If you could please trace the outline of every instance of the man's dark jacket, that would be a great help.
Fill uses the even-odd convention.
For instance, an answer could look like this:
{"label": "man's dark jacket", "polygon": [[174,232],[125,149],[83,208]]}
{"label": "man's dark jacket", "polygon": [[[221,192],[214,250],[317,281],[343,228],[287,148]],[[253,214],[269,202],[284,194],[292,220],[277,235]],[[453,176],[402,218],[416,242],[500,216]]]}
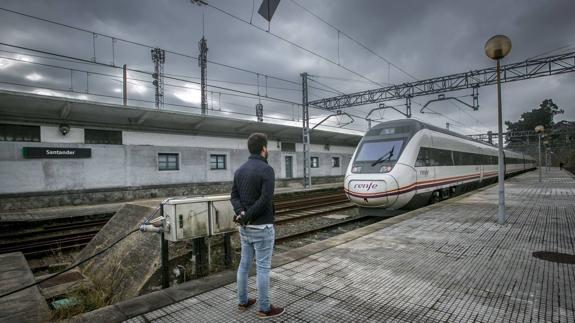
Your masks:
{"label": "man's dark jacket", "polygon": [[235,213],[238,214],[245,210],[246,223],[255,225],[264,224],[273,224],[274,220],[274,202],[273,204],[274,190],[275,174],[273,169],[264,158],[256,154],[252,154],[246,162],[235,172],[231,196],[231,200]]}

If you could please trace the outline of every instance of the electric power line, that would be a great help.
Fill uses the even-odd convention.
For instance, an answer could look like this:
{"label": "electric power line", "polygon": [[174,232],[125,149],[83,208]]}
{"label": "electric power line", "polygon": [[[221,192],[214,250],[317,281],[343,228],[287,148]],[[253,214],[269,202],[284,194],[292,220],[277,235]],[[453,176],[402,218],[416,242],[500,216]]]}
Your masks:
{"label": "electric power line", "polygon": [[208,3],[207,5],[212,8],[226,15],[255,28],[272,36],[278,39],[302,50],[317,57],[341,68],[374,84],[378,86],[383,87],[383,85],[349,68],[342,65],[327,57],[298,44],[283,37],[270,31],[250,23],[250,22],[240,17],[225,10],[219,8],[213,5]]}
{"label": "electric power line", "polygon": [[295,4],[299,7],[335,30],[365,49],[366,50],[382,60],[388,64],[394,67],[401,72],[415,80],[419,80],[414,76],[407,72],[400,67],[378,54],[373,50],[357,40],[353,37],[343,31],[319,16],[294,0],[290,1]]}
{"label": "electric power line", "polygon": [[330,90],[334,93],[338,95],[343,95],[344,93],[338,90],[323,83],[313,79],[314,78],[308,78],[309,80],[318,84]]}
{"label": "electric power line", "polygon": [[[91,63],[100,66],[117,69],[122,69],[122,67],[100,62],[94,62],[86,59],[78,58],[71,56],[40,50],[0,42],[0,45],[16,48],[28,51],[36,52],[68,59],[76,60],[87,63]],[[208,85],[208,87],[249,95],[256,97],[262,98],[262,97],[273,101],[282,102],[292,104],[300,104],[295,102],[279,98],[272,97],[268,96],[262,96],[254,93],[213,85]],[[168,76],[164,76],[164,78],[169,79],[185,82],[197,84],[201,84],[200,82],[192,81],[180,78],[172,77]],[[134,72],[150,75],[154,74],[151,72],[133,69],[129,68],[128,70]]]}
{"label": "electric power line", "polygon": [[[62,23],[52,20],[5,8],[0,7],[0,10],[3,11],[48,23],[75,30],[80,31],[94,35],[102,36],[114,40],[151,49],[155,48],[155,46],[118,37],[93,31]],[[257,72],[223,63],[210,60],[207,60],[209,63],[220,66],[256,75],[265,75],[270,78],[289,83],[299,85],[299,83],[294,81],[275,76]],[[175,55],[195,60],[198,60],[197,56],[186,54],[172,50],[166,49],[165,52]]]}

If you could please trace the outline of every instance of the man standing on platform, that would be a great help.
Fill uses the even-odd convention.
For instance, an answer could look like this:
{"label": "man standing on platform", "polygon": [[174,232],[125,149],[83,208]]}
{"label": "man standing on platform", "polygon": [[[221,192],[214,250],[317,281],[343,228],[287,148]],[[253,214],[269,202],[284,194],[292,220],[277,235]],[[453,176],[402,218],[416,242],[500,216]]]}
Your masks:
{"label": "man standing on platform", "polygon": [[236,215],[233,220],[240,225],[239,229],[241,244],[241,258],[237,273],[238,309],[244,310],[256,303],[255,299],[248,298],[247,284],[249,271],[255,255],[257,273],[256,277],[259,309],[257,315],[261,318],[268,318],[281,315],[286,309],[271,305],[268,297],[272,255],[275,237],[274,222],[274,216],[275,212],[273,200],[274,194],[275,176],[273,168],[267,162],[268,155],[267,144],[267,136],[262,133],[253,133],[248,139],[248,149],[251,155],[248,160],[235,172],[231,197],[231,201]]}

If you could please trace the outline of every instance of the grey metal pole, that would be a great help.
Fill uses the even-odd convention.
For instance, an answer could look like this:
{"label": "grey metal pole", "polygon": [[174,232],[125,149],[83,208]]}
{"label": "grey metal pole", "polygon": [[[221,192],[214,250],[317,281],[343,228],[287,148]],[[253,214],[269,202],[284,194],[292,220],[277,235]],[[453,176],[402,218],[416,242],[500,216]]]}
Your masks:
{"label": "grey metal pole", "polygon": [[538,137],[538,155],[539,163],[538,161],[539,173],[539,182],[543,181],[542,180],[542,170],[541,153],[541,134],[539,134]]}
{"label": "grey metal pole", "polygon": [[308,87],[307,83],[308,75],[307,73],[301,73],[302,81],[302,119],[303,141],[303,166],[304,188],[307,189],[311,188],[311,175],[310,142],[309,115],[308,94]]}
{"label": "grey metal pole", "polygon": [[127,89],[127,66],[125,63],[123,66],[123,105],[126,106],[127,106],[127,94],[128,96]]}
{"label": "grey metal pole", "polygon": [[[166,238],[163,229],[160,236],[161,250],[161,277],[162,289],[169,288],[169,254],[168,241],[164,239]],[[164,212],[163,205],[160,205],[161,216],[164,217]]]}
{"label": "grey metal pole", "polygon": [[506,220],[505,207],[504,184],[505,169],[504,160],[503,140],[502,135],[503,131],[502,126],[502,114],[501,93],[500,70],[500,59],[497,59],[497,86],[498,108],[498,143],[499,149],[498,168],[499,166],[498,175],[498,191],[499,195],[498,208],[498,220],[499,224],[504,224]]}

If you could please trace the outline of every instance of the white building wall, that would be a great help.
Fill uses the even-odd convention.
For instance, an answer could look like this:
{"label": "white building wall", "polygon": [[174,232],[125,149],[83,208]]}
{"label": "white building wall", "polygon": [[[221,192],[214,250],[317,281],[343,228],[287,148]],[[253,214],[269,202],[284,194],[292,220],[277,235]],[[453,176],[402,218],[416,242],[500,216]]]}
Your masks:
{"label": "white building wall", "polygon": [[[57,126],[41,126],[41,143],[33,142],[0,142],[0,194],[105,188],[147,186],[205,182],[232,181],[234,172],[249,158],[246,138],[231,138],[123,131],[123,145],[108,145],[84,144],[84,130],[80,128],[72,128],[66,136],[62,136]],[[312,168],[312,176],[328,176],[343,175],[355,147],[339,146],[330,146],[328,151],[321,145],[311,145],[312,156],[320,158],[320,168]],[[22,147],[46,147],[89,148],[93,151],[90,159],[25,159],[22,155]],[[277,141],[269,141],[268,146],[270,153],[268,163],[274,168],[277,178],[286,178],[285,155],[293,156],[293,178],[303,177],[303,153],[301,144],[296,144],[296,152],[282,152]],[[180,170],[175,171],[158,171],[158,153],[179,153]],[[212,153],[226,155],[226,170],[210,170],[210,157]],[[340,156],[340,167],[336,168],[331,167],[331,156]]]}
{"label": "white building wall", "polygon": [[79,128],[71,127],[69,133],[63,135],[60,131],[58,126],[40,126],[40,133],[42,142],[59,143],[84,143],[84,128]]}

